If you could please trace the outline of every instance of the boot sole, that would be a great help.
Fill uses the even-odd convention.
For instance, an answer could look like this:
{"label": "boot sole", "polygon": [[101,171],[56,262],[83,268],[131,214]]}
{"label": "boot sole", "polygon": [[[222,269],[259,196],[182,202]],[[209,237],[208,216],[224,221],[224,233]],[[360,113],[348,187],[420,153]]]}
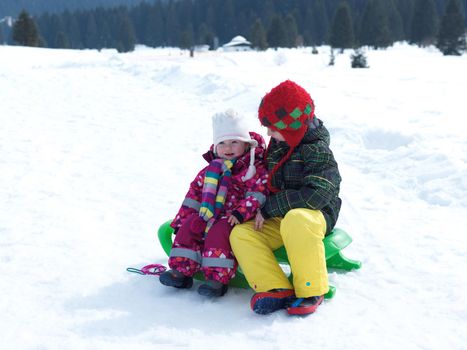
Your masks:
{"label": "boot sole", "polygon": [[180,289],[188,289],[192,287],[193,283],[193,279],[191,278],[186,278],[182,280],[176,280],[172,278],[168,275],[161,275],[159,278],[160,283],[166,286],[168,286]]}
{"label": "boot sole", "polygon": [[223,287],[219,289],[212,288],[208,287],[203,287],[203,285],[201,285],[198,289],[198,294],[208,297],[219,297],[223,296],[227,292],[228,288]]}

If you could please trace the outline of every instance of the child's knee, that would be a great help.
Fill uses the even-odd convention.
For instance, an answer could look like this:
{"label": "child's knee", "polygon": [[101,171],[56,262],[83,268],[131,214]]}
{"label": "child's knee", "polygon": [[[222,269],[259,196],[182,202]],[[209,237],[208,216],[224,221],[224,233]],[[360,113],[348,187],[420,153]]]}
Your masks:
{"label": "child's knee", "polygon": [[300,232],[308,234],[318,238],[323,239],[326,231],[326,223],[323,214],[318,210],[314,210],[299,208],[290,210],[285,216],[281,223],[281,233],[284,233],[290,231],[296,234]]}
{"label": "child's knee", "polygon": [[243,224],[235,225],[233,229],[230,234],[229,241],[230,239],[230,244],[234,252],[238,249],[242,249],[240,247],[245,245],[246,244],[251,240],[250,236],[251,232],[250,226],[247,222],[247,224]]}
{"label": "child's knee", "polygon": [[234,249],[234,245],[235,246],[241,241],[242,231],[243,231],[240,227],[240,225],[236,225],[231,232],[229,238],[230,243],[233,249]]}

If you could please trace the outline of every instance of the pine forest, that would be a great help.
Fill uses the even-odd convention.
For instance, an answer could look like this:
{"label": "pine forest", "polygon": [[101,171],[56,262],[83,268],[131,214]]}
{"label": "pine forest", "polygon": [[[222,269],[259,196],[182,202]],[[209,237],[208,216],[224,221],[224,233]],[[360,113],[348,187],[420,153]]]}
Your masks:
{"label": "pine forest", "polygon": [[[461,54],[465,47],[465,36],[467,0],[264,0],[165,0],[121,5],[116,7],[83,8],[58,12],[49,11],[40,13],[24,8],[14,23],[21,23],[21,30],[37,33],[37,40],[24,37],[22,42],[4,23],[0,23],[0,42],[12,44],[53,48],[93,49],[114,48],[121,52],[132,51],[137,43],[151,47],[177,47],[189,49],[199,45],[208,45],[210,49],[215,49],[238,35],[245,37],[255,49],[263,50],[269,48],[329,45],[337,49],[356,48],[367,46],[377,49],[387,47],[398,41],[406,41],[421,46],[435,45],[449,54]],[[33,25],[33,30],[24,26]],[[32,19],[25,22],[26,17]]]}

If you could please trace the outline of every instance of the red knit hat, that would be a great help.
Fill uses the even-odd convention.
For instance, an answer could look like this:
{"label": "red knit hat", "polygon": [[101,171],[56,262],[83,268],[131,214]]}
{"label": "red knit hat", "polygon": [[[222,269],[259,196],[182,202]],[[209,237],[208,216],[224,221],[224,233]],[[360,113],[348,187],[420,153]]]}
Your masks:
{"label": "red knit hat", "polygon": [[263,98],[259,107],[258,114],[259,119],[262,125],[280,133],[284,137],[285,141],[290,147],[289,151],[276,165],[269,174],[268,183],[269,187],[272,192],[278,192],[271,184],[273,175],[291,155],[294,149],[302,140],[308,128],[308,123],[314,118],[314,103],[307,91],[292,81],[286,80],[274,88],[267,94]]}

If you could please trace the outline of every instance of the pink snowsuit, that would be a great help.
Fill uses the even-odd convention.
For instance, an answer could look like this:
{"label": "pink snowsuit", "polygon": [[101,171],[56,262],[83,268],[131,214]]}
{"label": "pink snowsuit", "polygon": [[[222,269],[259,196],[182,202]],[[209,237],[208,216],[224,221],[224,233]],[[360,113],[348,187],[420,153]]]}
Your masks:
{"label": "pink snowsuit", "polygon": [[[256,174],[250,179],[243,182],[241,177],[246,174],[250,161],[250,152],[248,151],[236,161],[232,168],[231,181],[226,196],[224,206],[206,236],[194,228],[200,219],[199,212],[204,181],[207,166],[201,170],[192,182],[181,207],[170,226],[176,230],[176,234],[169,259],[169,265],[171,269],[178,270],[186,276],[192,276],[197,272],[201,270],[207,280],[214,280],[226,284],[235,276],[237,265],[229,241],[229,236],[233,227],[227,221],[228,216],[233,215],[242,223],[254,218],[257,211],[264,203],[267,193],[267,171],[265,161],[265,142],[262,136],[251,131],[249,135],[258,142],[255,152],[255,160]],[[216,158],[212,148],[203,156],[208,163]]]}

